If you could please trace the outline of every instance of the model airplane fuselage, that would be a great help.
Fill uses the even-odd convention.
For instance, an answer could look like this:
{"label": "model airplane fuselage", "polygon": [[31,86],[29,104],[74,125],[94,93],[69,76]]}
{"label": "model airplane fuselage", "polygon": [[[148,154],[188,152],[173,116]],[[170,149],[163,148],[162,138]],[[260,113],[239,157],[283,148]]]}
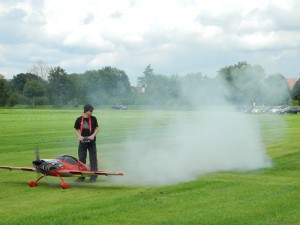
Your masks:
{"label": "model airplane fuselage", "polygon": [[35,168],[25,167],[18,167],[4,166],[0,166],[0,168],[5,169],[16,170],[31,171],[35,171],[43,175],[35,181],[31,180],[27,183],[32,187],[38,186],[37,182],[41,179],[46,176],[55,176],[59,178],[62,182],[61,187],[65,189],[71,187],[65,183],[62,177],[71,177],[73,176],[78,177],[82,177],[96,175],[125,175],[119,172],[105,171],[104,170],[92,171],[84,164],[74,157],[67,155],[63,155],[58,157],[55,159],[41,159],[40,160],[38,156],[32,163]]}

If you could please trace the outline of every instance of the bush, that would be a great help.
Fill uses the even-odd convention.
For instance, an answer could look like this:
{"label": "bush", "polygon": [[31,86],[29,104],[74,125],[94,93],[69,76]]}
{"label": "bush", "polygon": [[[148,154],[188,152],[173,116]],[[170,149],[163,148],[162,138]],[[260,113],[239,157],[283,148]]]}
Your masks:
{"label": "bush", "polygon": [[18,102],[18,94],[17,93],[13,93],[12,96],[11,94],[7,101],[7,106],[11,107],[17,104]]}
{"label": "bush", "polygon": [[35,100],[35,105],[48,105],[49,104],[49,100],[48,97],[44,96],[42,97],[37,97]]}

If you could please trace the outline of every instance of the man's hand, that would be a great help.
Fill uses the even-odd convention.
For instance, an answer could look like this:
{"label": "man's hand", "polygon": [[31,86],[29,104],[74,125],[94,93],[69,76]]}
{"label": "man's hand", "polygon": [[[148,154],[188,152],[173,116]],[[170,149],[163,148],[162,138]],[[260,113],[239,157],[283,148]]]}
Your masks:
{"label": "man's hand", "polygon": [[80,136],[78,138],[79,141],[83,141],[84,139],[84,137]]}
{"label": "man's hand", "polygon": [[88,137],[88,139],[93,141],[95,137],[96,136],[92,135]]}

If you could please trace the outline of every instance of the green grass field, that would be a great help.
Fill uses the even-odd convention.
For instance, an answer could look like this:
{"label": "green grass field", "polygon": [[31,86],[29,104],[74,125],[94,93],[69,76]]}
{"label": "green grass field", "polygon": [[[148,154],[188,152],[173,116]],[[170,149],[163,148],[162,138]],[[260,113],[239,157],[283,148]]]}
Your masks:
{"label": "green grass field", "polygon": [[[170,185],[158,186],[121,184],[113,181],[124,177],[110,178],[98,178],[99,182],[93,184],[87,183],[79,184],[74,182],[74,178],[66,178],[65,181],[71,185],[71,189],[61,189],[59,179],[51,177],[41,181],[38,187],[30,188],[26,182],[37,177],[35,173],[19,171],[0,170],[0,224],[6,225],[49,224],[63,225],[67,224],[78,225],[85,224],[89,225],[110,224],[159,224],[232,225],[236,224],[247,225],[296,225],[300,223],[300,115],[285,115],[281,116],[273,115],[249,115],[257,120],[261,128],[262,140],[273,163],[273,167],[246,172],[236,171],[217,172],[199,176],[194,180]],[[32,167],[31,162],[35,158],[34,151],[38,145],[42,158],[53,158],[61,154],[69,154],[77,157],[77,142],[73,129],[75,118],[81,115],[82,110],[60,109],[0,109],[0,165],[21,166]],[[114,111],[108,110],[96,110],[94,114],[99,120],[100,132],[97,138],[98,153],[102,167],[108,166],[115,160],[123,160],[119,156],[128,137],[137,141],[149,144],[155,144],[160,137],[160,132],[172,117],[186,117],[193,118],[195,111],[176,111],[168,110],[160,111],[140,110]],[[153,116],[157,118],[151,125],[142,122]],[[149,140],[148,133],[153,133],[154,129],[156,136],[155,140]]]}

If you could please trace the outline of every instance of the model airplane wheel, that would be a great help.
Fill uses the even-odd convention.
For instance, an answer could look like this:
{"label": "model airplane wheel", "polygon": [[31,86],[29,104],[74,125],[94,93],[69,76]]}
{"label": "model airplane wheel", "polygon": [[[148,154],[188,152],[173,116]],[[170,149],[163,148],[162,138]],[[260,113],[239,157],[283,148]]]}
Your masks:
{"label": "model airplane wheel", "polygon": [[61,186],[63,189],[67,189],[71,187],[66,183],[62,183]]}
{"label": "model airplane wheel", "polygon": [[29,186],[33,187],[37,187],[38,185],[35,181],[31,180],[28,182]]}

